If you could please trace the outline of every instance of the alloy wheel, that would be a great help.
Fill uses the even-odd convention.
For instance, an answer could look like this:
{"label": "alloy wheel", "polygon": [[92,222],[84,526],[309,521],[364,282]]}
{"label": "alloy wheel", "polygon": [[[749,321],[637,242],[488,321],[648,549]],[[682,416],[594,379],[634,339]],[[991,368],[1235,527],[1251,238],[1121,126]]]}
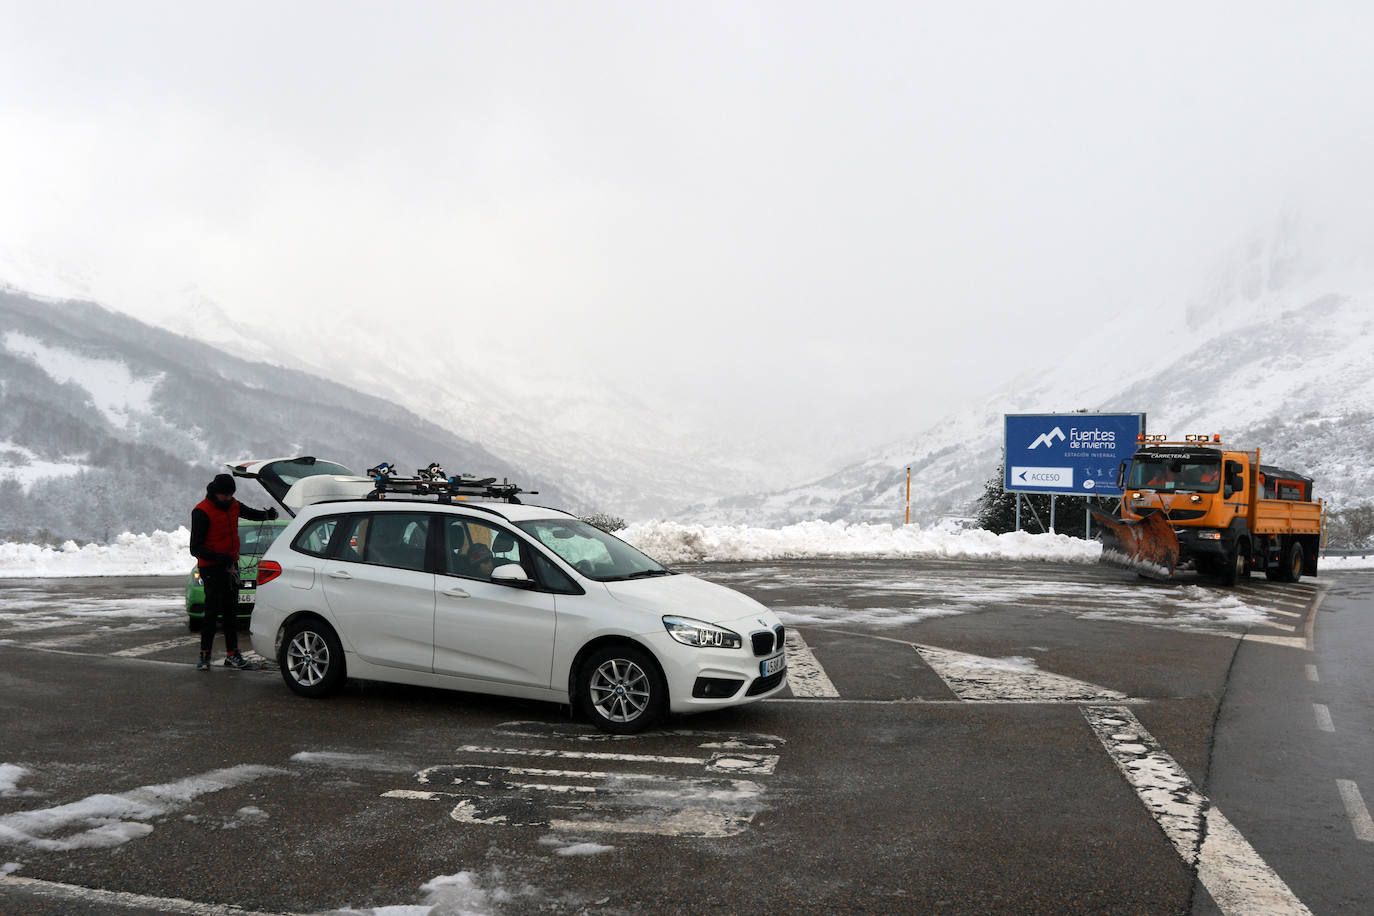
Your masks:
{"label": "alloy wheel", "polygon": [[588,685],[592,705],[598,713],[613,722],[629,723],[641,716],[649,705],[652,694],[652,681],[649,676],[640,666],[626,659],[611,658],[605,661],[593,672]]}

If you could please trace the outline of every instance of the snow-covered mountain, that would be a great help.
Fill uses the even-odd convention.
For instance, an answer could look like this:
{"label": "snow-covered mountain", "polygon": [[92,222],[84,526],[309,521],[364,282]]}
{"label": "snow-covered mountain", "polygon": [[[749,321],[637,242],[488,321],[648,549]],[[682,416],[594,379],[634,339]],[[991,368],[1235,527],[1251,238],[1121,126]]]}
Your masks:
{"label": "snow-covered mountain", "polygon": [[1370,502],[1374,484],[1374,338],[1374,274],[1337,261],[1323,261],[1314,256],[1312,235],[1294,218],[1286,217],[1270,232],[1251,239],[1221,265],[1194,299],[1119,312],[1099,333],[1050,361],[1027,354],[1037,366],[976,407],[959,411],[913,438],[892,443],[872,455],[798,487],[709,501],[690,508],[682,517],[700,523],[743,523],[774,526],[812,519],[903,522],[906,505],[907,467],[911,467],[912,520],[929,524],[944,515],[967,515],[1001,462],[1004,414],[1074,412],[1146,412],[1149,431],[1168,434],[1219,433],[1228,444],[1260,448],[1265,461],[1304,471],[1315,478],[1317,491],[1334,509]]}
{"label": "snow-covered mountain", "polygon": [[[0,290],[0,540],[106,540],[121,533],[172,530],[183,524],[210,477],[228,461],[313,454],[361,470],[386,459],[405,469],[440,460],[451,472],[498,470],[554,504],[576,506],[577,500],[558,484],[389,402],[303,372],[236,358],[212,347],[80,301],[45,301]],[[244,496],[252,505],[267,505],[265,495]]]}
{"label": "snow-covered mountain", "polygon": [[[607,513],[633,520],[674,517],[683,507],[711,497],[807,479],[842,452],[774,450],[718,439],[705,423],[676,415],[672,406],[656,405],[634,390],[599,378],[569,354],[565,363],[505,362],[455,332],[452,348],[406,347],[405,343],[346,323],[318,323],[304,337],[278,333],[239,322],[192,289],[174,307],[169,303],[165,321],[196,338],[241,358],[297,368],[390,401],[463,438],[476,442],[541,479],[558,481],[577,511]],[[768,454],[767,461],[751,458],[750,454]]]}
{"label": "snow-covered mountain", "polygon": [[[1374,478],[1367,458],[1374,431],[1374,271],[1313,254],[1335,250],[1294,219],[1286,218],[1227,257],[1193,297],[1116,308],[1088,336],[1024,355],[1022,376],[979,404],[963,405],[957,379],[946,394],[952,413],[915,436],[870,449],[861,461],[840,461],[836,453],[723,443],[700,423],[623,386],[599,383],[581,367],[505,365],[451,324],[439,326],[452,346],[402,352],[346,323],[312,326],[306,335],[246,326],[192,288],[166,302],[165,325],[203,341],[197,344],[90,306],[76,318],[62,318],[59,300],[46,332],[33,331],[45,308],[39,301],[0,289],[27,317],[0,327],[0,392],[6,408],[0,423],[1,510],[14,487],[55,486],[95,467],[89,455],[144,447],[192,477],[241,442],[199,422],[196,403],[167,407],[205,378],[223,378],[233,389],[231,426],[247,430],[271,419],[259,442],[328,443],[345,462],[442,460],[450,470],[510,475],[529,487],[534,483],[573,511],[693,522],[777,525],[813,519],[900,523],[905,518],[907,467],[912,471],[912,520],[928,524],[945,515],[967,515],[1000,461],[1004,414],[1085,411],[1145,412],[1151,432],[1218,432],[1230,443],[1263,449],[1264,460],[1308,472],[1334,508],[1368,502]],[[315,413],[277,416],[281,386],[307,391]],[[125,371],[98,383],[60,368],[73,353],[87,360],[82,371]],[[51,415],[28,423],[15,410],[34,398]],[[326,431],[314,421],[328,412],[337,417]],[[65,433],[52,417],[75,419]]]}

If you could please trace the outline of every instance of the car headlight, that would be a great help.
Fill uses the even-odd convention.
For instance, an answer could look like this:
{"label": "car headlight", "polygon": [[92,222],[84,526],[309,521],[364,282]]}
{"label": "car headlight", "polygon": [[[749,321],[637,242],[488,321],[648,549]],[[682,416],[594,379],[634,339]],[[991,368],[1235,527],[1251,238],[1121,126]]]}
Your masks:
{"label": "car headlight", "polygon": [[735,632],[698,620],[673,616],[666,616],[661,619],[667,631],[672,638],[681,643],[692,647],[736,649],[742,647],[742,638]]}

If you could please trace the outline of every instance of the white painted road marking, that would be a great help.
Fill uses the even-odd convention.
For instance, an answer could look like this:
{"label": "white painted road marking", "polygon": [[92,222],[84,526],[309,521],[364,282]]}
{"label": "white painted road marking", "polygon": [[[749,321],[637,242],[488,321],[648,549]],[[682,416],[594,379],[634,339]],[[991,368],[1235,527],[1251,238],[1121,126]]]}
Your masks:
{"label": "white painted road marking", "polygon": [[1336,783],[1351,822],[1356,838],[1363,841],[1374,843],[1374,822],[1356,783],[1350,780],[1338,779]]}
{"label": "white painted road marking", "polygon": [[797,629],[789,628],[786,634],[785,645],[788,667],[788,686],[795,697],[839,697],[838,692],[821,665],[801,636]]}
{"label": "white painted road marking", "polygon": [[[754,780],[719,775],[691,776],[660,772],[622,772],[501,765],[486,761],[433,765],[414,774],[422,789],[395,789],[381,794],[385,798],[452,802],[451,819],[477,825],[700,837],[724,837],[743,833],[763,806],[764,785]],[[456,751],[489,759],[502,756],[583,761],[592,760],[666,767],[698,767],[710,774],[737,776],[772,775],[778,762],[778,756],[721,751],[705,757],[610,753],[534,748],[463,746]],[[754,736],[767,746],[771,746],[771,736]]]}
{"label": "white painted road marking", "polygon": [[[610,734],[598,731],[588,731],[585,726],[545,722],[513,721],[496,726],[494,730],[497,734],[546,740],[550,739],[575,741],[581,743],[620,743],[637,741],[638,736]],[[667,729],[654,732],[660,737],[710,738],[699,744],[700,748],[718,750],[761,750],[775,748],[787,743],[782,736],[757,733],[735,733],[686,729]]]}
{"label": "white painted road marking", "polygon": [[1236,637],[1238,636],[1244,641],[1257,642],[1297,649],[1309,649],[1308,640],[1302,637],[1284,636],[1275,636],[1255,633],[1237,634],[1221,632],[1217,632],[1213,635]]}
{"label": "white painted road marking", "polygon": [[779,757],[775,755],[732,754],[717,753],[707,757],[678,757],[530,748],[502,748],[478,746],[463,746],[456,749],[461,753],[545,757],[572,759],[672,764],[701,764],[709,771],[771,775],[775,770]]}
{"label": "white painted road marking", "polygon": [[1319,729],[1326,732],[1335,732],[1335,726],[1329,708],[1323,704],[1313,704],[1313,710]]}
{"label": "white painted road marking", "polygon": [[1319,676],[1317,666],[1308,663],[1305,667],[1305,672],[1307,680],[1311,682],[1319,682]]}
{"label": "white painted road marking", "polygon": [[1187,864],[1196,868],[1199,878],[1223,914],[1268,914],[1272,916],[1293,916],[1311,913],[1217,808],[1194,787],[1186,773],[1143,727],[1127,706],[1083,706],[1080,710],[1116,765]]}
{"label": "white painted road marking", "polygon": [[1126,694],[1086,682],[1040,670],[1029,660],[993,659],[922,645],[911,645],[960,700],[975,702],[1074,702],[1128,699]]}
{"label": "white painted road marking", "polygon": [[200,636],[190,636],[117,651],[110,654],[117,657],[137,657],[171,649],[184,648],[200,644]]}

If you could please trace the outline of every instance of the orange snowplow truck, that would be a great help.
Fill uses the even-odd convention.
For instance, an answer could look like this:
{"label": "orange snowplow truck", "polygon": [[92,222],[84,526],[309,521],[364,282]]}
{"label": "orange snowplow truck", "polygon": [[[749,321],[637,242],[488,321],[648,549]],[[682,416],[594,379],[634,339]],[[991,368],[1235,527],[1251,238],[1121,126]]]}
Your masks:
{"label": "orange snowplow truck", "polygon": [[1165,436],[1142,436],[1131,460],[1120,467],[1118,484],[1123,490],[1120,519],[1093,510],[1102,527],[1103,562],[1161,578],[1171,577],[1176,570],[1190,568],[1230,586],[1248,577],[1251,571],[1263,569],[1270,580],[1296,581],[1303,575],[1316,576],[1323,518],[1322,502],[1313,500],[1313,479],[1297,473],[1260,463],[1260,451],[1224,449],[1219,436],[1188,436],[1182,441],[1169,441]]}

